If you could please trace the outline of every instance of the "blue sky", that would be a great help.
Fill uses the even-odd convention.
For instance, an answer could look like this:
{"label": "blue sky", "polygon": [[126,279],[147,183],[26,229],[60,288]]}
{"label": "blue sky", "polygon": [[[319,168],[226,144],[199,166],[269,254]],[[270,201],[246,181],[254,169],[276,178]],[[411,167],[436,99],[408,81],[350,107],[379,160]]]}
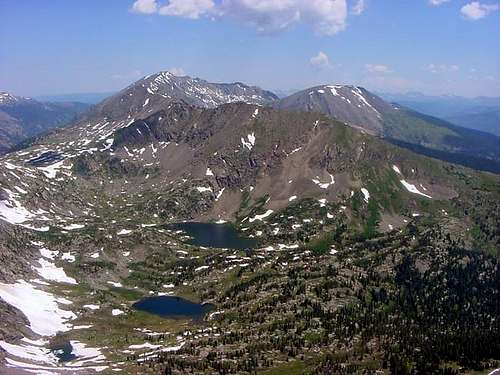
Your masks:
{"label": "blue sky", "polygon": [[324,83],[344,83],[360,85],[373,90],[392,92],[418,91],[431,94],[451,94],[469,96],[500,96],[500,0],[469,1],[465,0],[154,0],[0,0],[0,90],[28,96],[85,92],[103,92],[117,90],[147,74],[162,70],[170,70],[218,82],[240,81],[273,90],[293,90]]}

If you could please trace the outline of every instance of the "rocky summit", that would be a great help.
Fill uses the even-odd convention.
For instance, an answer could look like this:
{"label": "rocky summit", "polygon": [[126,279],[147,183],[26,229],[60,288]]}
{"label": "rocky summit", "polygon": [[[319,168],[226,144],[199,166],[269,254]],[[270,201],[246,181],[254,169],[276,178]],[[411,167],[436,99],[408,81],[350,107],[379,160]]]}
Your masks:
{"label": "rocky summit", "polygon": [[[408,144],[451,153],[471,152],[460,148],[462,131],[389,103],[359,87],[331,85],[315,87],[280,100],[273,93],[239,83],[219,84],[163,72],[145,77],[92,108],[69,126],[57,129],[0,158],[0,359],[0,372],[170,374],[242,374],[453,373],[457,370],[474,375],[498,365],[500,267],[500,176],[483,172],[417,153]],[[498,140],[483,144],[486,159],[497,160],[490,146]],[[213,248],[214,237],[224,237],[219,246]]]}

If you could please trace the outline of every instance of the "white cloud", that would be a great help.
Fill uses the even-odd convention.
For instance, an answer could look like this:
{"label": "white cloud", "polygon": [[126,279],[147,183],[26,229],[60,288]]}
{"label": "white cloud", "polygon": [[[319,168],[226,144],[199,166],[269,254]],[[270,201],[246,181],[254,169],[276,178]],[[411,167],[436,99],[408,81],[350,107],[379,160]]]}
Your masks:
{"label": "white cloud", "polygon": [[433,5],[434,6],[438,6],[447,2],[451,0],[428,0],[429,4]]}
{"label": "white cloud", "polygon": [[193,19],[198,19],[199,17],[211,12],[215,7],[215,3],[211,0],[170,0],[168,4],[159,8],[159,14],[169,16],[175,16]]}
{"label": "white cloud", "polygon": [[432,63],[428,65],[423,69],[435,74],[438,73],[452,72],[456,72],[460,70],[459,66],[454,64],[450,65],[442,64],[434,64]]}
{"label": "white cloud", "polygon": [[463,6],[460,11],[463,16],[468,20],[475,21],[483,18],[487,16],[491,13],[500,9],[500,6],[496,4],[483,4],[478,1],[473,1]]}
{"label": "white cloud", "polygon": [[[313,28],[316,33],[326,35],[332,35],[341,31],[346,27],[347,11],[347,0],[221,0],[217,2],[210,0],[169,0],[166,4],[161,6],[154,0],[137,0],[132,8],[141,13],[150,13],[155,10],[162,15],[196,19],[204,16],[222,20],[229,20],[251,26],[261,33],[274,33],[286,30],[298,24],[305,24]],[[361,10],[364,5],[364,0],[357,0]]]}
{"label": "white cloud", "polygon": [[364,0],[357,0],[357,1],[354,5],[351,10],[351,13],[354,15],[361,15],[364,11],[366,8],[366,1]]}
{"label": "white cloud", "polygon": [[328,55],[321,51],[315,56],[311,57],[310,62],[311,66],[322,68],[326,67],[330,67],[330,61]]}
{"label": "white cloud", "polygon": [[183,68],[177,67],[173,67],[167,70],[175,76],[181,77],[186,76],[186,74]]}
{"label": "white cloud", "polygon": [[158,4],[157,6],[156,0],[136,0],[133,4],[131,8],[131,11],[136,13],[140,13],[149,14],[156,13],[158,9]]}
{"label": "white cloud", "polygon": [[389,67],[385,65],[379,64],[365,64],[365,69],[367,72],[374,73],[381,73],[385,74],[387,73],[391,73],[391,71]]}

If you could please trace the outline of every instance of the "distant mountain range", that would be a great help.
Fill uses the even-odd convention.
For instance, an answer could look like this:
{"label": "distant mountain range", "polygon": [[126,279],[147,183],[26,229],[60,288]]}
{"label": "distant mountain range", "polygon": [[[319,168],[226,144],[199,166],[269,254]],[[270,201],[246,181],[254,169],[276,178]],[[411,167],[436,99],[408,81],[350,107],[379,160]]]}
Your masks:
{"label": "distant mountain range", "polygon": [[17,144],[27,139],[41,134],[55,127],[61,126],[73,121],[90,107],[88,104],[73,102],[62,102],[58,103],[42,102],[29,98],[15,96],[5,92],[0,92],[0,154],[7,151]]}
{"label": "distant mountain range", "polygon": [[422,113],[441,118],[457,125],[494,134],[500,137],[500,97],[483,97],[469,98],[449,95],[439,96],[431,96],[419,93],[394,94],[380,93],[379,95],[390,102],[394,102]]}
{"label": "distant mountain range", "polygon": [[75,93],[71,94],[51,95],[37,96],[33,98],[38,101],[47,102],[76,102],[90,104],[96,104],[100,102],[108,97],[116,93],[114,92],[94,93]]}

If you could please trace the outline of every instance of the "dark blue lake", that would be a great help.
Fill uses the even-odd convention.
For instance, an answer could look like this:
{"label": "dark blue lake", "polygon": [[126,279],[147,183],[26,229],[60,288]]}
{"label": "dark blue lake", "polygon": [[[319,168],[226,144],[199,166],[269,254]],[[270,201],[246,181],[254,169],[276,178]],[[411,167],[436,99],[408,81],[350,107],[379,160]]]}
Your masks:
{"label": "dark blue lake", "polygon": [[187,222],[169,225],[168,228],[170,229],[183,231],[192,238],[186,242],[192,245],[217,248],[224,248],[240,250],[250,249],[257,246],[257,241],[253,239],[242,236],[233,225],[229,224],[200,223],[196,222]]}
{"label": "dark blue lake", "polygon": [[214,307],[210,304],[203,304],[195,303],[179,297],[171,296],[153,296],[151,297],[147,297],[133,304],[132,307],[137,310],[146,312],[166,318],[176,318],[189,317],[195,320],[199,320]]}

